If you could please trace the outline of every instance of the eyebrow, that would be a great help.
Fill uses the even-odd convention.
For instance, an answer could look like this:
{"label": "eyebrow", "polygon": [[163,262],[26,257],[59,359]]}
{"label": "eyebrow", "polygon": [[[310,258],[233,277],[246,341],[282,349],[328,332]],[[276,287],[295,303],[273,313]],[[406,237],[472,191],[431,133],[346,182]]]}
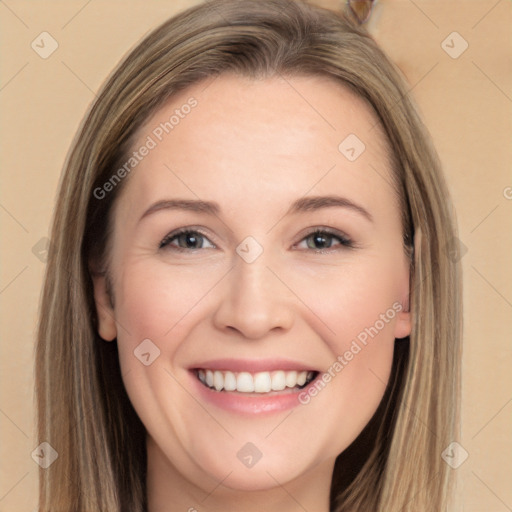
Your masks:
{"label": "eyebrow", "polygon": [[313,211],[324,208],[333,207],[342,207],[357,212],[371,222],[373,222],[373,218],[369,211],[362,206],[346,198],[335,195],[331,195],[327,196],[310,196],[301,198],[295,201],[288,210],[287,214],[298,213],[302,212]]}
{"label": "eyebrow", "polygon": [[218,215],[220,212],[220,207],[217,203],[208,201],[198,200],[176,199],[170,200],[162,200],[155,203],[148,208],[141,217],[140,221],[145,217],[155,212],[166,209],[177,210],[185,210],[213,215]]}
{"label": "eyebrow", "polygon": [[[371,222],[373,222],[373,217],[364,207],[346,198],[335,195],[327,196],[313,196],[303,197],[293,202],[286,214],[302,213],[332,207],[340,207],[349,209],[361,215]],[[156,202],[145,211],[140,220],[153,213],[162,210],[185,210],[217,216],[221,213],[221,209],[218,203],[210,201],[181,199],[170,199]]]}

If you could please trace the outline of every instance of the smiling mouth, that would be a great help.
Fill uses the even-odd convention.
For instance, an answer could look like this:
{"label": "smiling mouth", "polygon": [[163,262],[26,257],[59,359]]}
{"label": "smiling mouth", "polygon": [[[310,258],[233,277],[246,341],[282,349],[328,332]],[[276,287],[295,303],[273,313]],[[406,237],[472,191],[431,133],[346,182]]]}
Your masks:
{"label": "smiling mouth", "polygon": [[199,368],[193,371],[198,380],[206,387],[214,391],[223,392],[254,393],[261,394],[284,391],[293,392],[304,388],[318,376],[319,372],[315,371],[290,371],[280,370],[268,372],[258,372],[254,373],[246,372],[239,372],[212,370]]}

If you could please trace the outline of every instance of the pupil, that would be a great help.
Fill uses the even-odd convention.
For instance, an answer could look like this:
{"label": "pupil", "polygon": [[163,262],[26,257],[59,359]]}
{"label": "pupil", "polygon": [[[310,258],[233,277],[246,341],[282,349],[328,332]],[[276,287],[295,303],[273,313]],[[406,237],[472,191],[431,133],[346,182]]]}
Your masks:
{"label": "pupil", "polygon": [[183,236],[185,246],[190,247],[197,248],[198,242],[198,238],[193,234],[189,233],[185,233]]}
{"label": "pupil", "polygon": [[314,236],[314,244],[316,248],[324,248],[329,245],[328,244],[328,238],[330,237],[321,234],[317,234],[315,235]]}

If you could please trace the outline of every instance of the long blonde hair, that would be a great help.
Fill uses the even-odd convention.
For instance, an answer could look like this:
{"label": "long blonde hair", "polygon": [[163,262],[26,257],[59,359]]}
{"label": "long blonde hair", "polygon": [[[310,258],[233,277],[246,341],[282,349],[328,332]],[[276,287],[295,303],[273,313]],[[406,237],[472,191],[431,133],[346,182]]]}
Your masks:
{"label": "long blonde hair", "polygon": [[110,212],[124,182],[100,200],[93,191],[109,180],[125,159],[134,135],[145,119],[174,94],[203,79],[227,72],[255,78],[316,74],[338,81],[366,100],[374,112],[388,140],[393,162],[393,175],[403,217],[404,246],[412,249],[410,306],[414,318],[411,337],[396,342],[392,377],[378,411],[358,438],[336,459],[331,488],[331,510],[338,512],[447,511],[452,470],[443,461],[440,454],[458,435],[461,340],[461,282],[459,265],[452,249],[457,240],[455,223],[440,165],[427,133],[411,101],[404,80],[369,35],[343,14],[288,0],[219,0],[201,4],[173,17],[147,36],[122,62],[102,88],[78,132],[65,165],[54,220],[42,301],[36,356],[36,391],[39,442],[48,442],[60,455],[49,468],[40,470],[40,511],[109,512],[142,512],[146,508],[145,483],[146,460],[144,428],[131,405],[121,379],[116,343],[103,343],[97,332],[90,271],[91,261],[104,262],[108,249]]}

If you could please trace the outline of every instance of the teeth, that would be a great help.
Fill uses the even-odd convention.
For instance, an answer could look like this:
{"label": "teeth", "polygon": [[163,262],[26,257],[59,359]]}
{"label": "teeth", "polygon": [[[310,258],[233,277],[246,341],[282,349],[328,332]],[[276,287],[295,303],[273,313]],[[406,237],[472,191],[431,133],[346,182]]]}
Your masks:
{"label": "teeth", "polygon": [[271,386],[272,390],[280,391],[285,389],[286,385],[286,379],[285,372],[283,371],[277,371],[273,373],[271,381]]}
{"label": "teeth", "polygon": [[285,372],[285,378],[286,386],[292,388],[290,387],[294,387],[297,383],[297,372],[295,371]]}
{"label": "teeth", "polygon": [[305,384],[307,377],[307,373],[309,372],[304,371],[302,372],[300,372],[297,377],[297,385],[302,386]]}
{"label": "teeth", "polygon": [[237,379],[234,373],[228,371],[224,373],[224,389],[227,391],[232,391],[236,390],[237,386]]}
{"label": "teeth", "polygon": [[213,375],[213,384],[215,388],[218,391],[222,390],[224,386],[224,379],[222,373],[219,371],[215,371]]}
{"label": "teeth", "polygon": [[253,374],[246,372],[237,373],[229,371],[215,371],[200,369],[196,372],[199,380],[209,387],[219,391],[236,391],[244,393],[267,393],[271,391],[281,391],[287,388],[294,388],[301,387],[315,378],[315,372],[311,371],[285,371],[281,370],[270,372],[260,372]]}
{"label": "teeth", "polygon": [[263,372],[257,373],[254,377],[254,392],[265,393],[271,391],[271,377],[269,372]]}
{"label": "teeth", "polygon": [[254,382],[253,378],[251,374],[246,372],[240,372],[237,377],[237,391],[244,392],[254,392]]}

